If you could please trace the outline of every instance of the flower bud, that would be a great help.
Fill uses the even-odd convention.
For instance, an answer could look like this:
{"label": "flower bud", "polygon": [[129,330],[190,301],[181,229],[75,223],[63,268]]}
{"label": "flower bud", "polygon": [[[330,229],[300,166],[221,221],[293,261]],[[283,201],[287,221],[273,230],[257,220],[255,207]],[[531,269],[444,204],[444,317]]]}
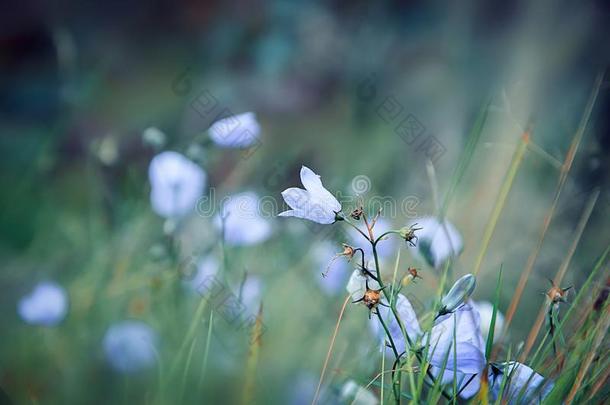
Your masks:
{"label": "flower bud", "polygon": [[476,285],[476,280],[475,276],[471,274],[467,274],[456,281],[447,294],[442,298],[441,302],[442,306],[439,315],[442,315],[454,312],[457,308],[461,306],[464,302],[472,293]]}

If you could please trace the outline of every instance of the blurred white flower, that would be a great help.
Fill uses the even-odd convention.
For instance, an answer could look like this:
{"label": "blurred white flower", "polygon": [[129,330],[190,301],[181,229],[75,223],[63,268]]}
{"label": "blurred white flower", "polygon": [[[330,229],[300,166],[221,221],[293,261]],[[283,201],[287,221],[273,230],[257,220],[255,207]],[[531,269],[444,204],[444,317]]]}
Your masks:
{"label": "blurred white flower", "polygon": [[147,145],[149,145],[156,149],[160,149],[165,145],[166,141],[166,135],[162,131],[155,127],[149,127],[143,131],[142,138],[143,142]]}
{"label": "blurred white flower", "polygon": [[177,152],[165,151],[155,156],[152,160],[149,167],[149,178],[151,185],[151,202],[153,210],[159,215],[165,218],[176,218],[184,216],[195,209],[198,199],[202,195],[208,175],[196,164]]}
{"label": "blurred white flower", "polygon": [[54,326],[61,322],[65,317],[68,309],[68,296],[64,289],[58,284],[54,282],[40,282],[31,292],[20,299],[18,303],[17,310],[20,317],[27,323],[32,325],[49,326]]}
{"label": "blurred white flower", "polygon": [[239,289],[237,293],[242,304],[246,307],[251,309],[255,314],[258,310],[259,306],[261,302],[263,285],[262,280],[258,275],[247,274],[245,279],[238,287]]}
{"label": "blurred white flower", "polygon": [[[286,385],[289,390],[289,397],[288,404],[293,405],[310,405],[317,389],[319,377],[310,372],[302,371],[293,378],[294,383]],[[318,397],[318,403],[323,404],[333,404],[338,402],[338,393],[330,389],[324,384],[320,387],[320,391]]]}
{"label": "blurred white flower", "polygon": [[[396,300],[395,306],[400,318],[402,324],[411,341],[415,342],[422,333],[416,314],[409,300],[402,294],[398,294]],[[406,343],[401,327],[394,316],[390,308],[383,306],[378,306],[377,308],[384,320],[397,347],[397,350],[401,353],[408,349]],[[370,323],[374,333],[379,337],[382,342],[386,341],[386,337],[385,332],[378,321]]]}
{"label": "blurred white flower", "polygon": [[512,362],[498,364],[491,366],[489,374],[490,400],[496,401],[500,393],[504,378],[509,377],[503,391],[503,399],[507,400],[509,405],[524,404],[540,404],[553,388],[554,384],[552,381],[548,381],[529,367],[519,362],[511,361]]}
{"label": "blurred white flower", "polygon": [[193,277],[189,280],[185,280],[185,282],[189,287],[195,291],[199,291],[206,288],[206,285],[211,285],[211,280],[217,273],[219,269],[219,263],[217,259],[212,255],[208,255],[203,258],[198,262],[197,266],[197,270]]}
{"label": "blurred white flower", "polygon": [[224,221],[224,237],[227,244],[235,246],[246,246],[261,243],[269,238],[272,230],[271,225],[267,219],[263,217],[259,210],[259,198],[254,192],[244,192],[229,197],[222,207],[220,216],[215,216],[215,223],[218,229],[221,229]]}
{"label": "blurred white flower", "polygon": [[282,196],[291,209],[280,213],[279,216],[290,217],[296,217],[310,220],[322,224],[330,224],[335,222],[337,213],[341,212],[341,205],[335,197],[327,190],[323,186],[319,176],[310,169],[303,165],[300,172],[301,181],[305,189],[293,187],[282,192]]}
{"label": "blurred white flower", "polygon": [[341,401],[355,405],[377,405],[379,401],[376,396],[370,391],[359,385],[353,380],[347,380],[344,384],[341,390]]}
{"label": "blurred white flower", "polygon": [[[480,315],[481,327],[481,332],[483,337],[486,342],[490,331],[491,321],[493,313],[493,306],[490,302],[484,301],[473,301],[472,303],[474,307]],[[494,330],[494,334],[493,343],[495,343],[501,339],[503,330],[504,322],[504,315],[500,311],[496,311],[496,318]]]}
{"label": "blurred white flower", "polygon": [[219,146],[227,148],[248,148],[257,142],[260,136],[260,126],[253,111],[244,113],[228,117],[215,122],[210,127],[208,131],[213,142]]}
{"label": "blurred white flower", "polygon": [[409,226],[416,226],[423,229],[417,231],[417,242],[415,247],[408,246],[414,256],[419,260],[423,260],[433,267],[438,269],[449,257],[459,255],[463,248],[463,243],[461,235],[458,231],[449,221],[445,220],[442,225],[435,217],[423,217],[412,222]]}
{"label": "blurred white flower", "polygon": [[156,349],[158,338],[156,333],[144,322],[132,320],[126,320],[113,325],[107,330],[103,339],[103,348],[106,359],[114,370],[124,373],[133,373],[147,368],[153,365],[156,360]]}
{"label": "blurred white flower", "polygon": [[[340,292],[346,284],[349,276],[349,265],[345,257],[335,258],[339,250],[332,242],[324,241],[316,244],[312,250],[312,254],[316,265],[312,267],[313,276],[323,292],[329,295],[334,295]],[[321,275],[328,268],[329,264],[332,264],[325,277]]]}
{"label": "blurred white flower", "polygon": [[457,309],[470,297],[476,286],[476,279],[474,275],[470,274],[466,274],[455,282],[447,294],[442,297],[441,302],[442,307],[439,312],[442,315],[453,312]]}
{"label": "blurred white flower", "polygon": [[430,362],[433,366],[432,373],[438,376],[446,360],[445,369],[440,380],[445,384],[452,384],[455,375],[457,382],[458,390],[463,389],[459,397],[466,398],[474,396],[480,388],[480,372],[485,368],[485,344],[480,331],[480,317],[469,301],[454,312],[438,318],[430,334]]}

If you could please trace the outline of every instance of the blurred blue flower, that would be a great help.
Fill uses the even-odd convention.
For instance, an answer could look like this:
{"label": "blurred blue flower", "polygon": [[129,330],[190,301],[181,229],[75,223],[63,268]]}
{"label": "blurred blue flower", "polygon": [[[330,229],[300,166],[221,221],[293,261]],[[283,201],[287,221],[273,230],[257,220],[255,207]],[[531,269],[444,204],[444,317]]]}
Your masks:
{"label": "blurred blue flower", "polygon": [[[473,301],[472,304],[479,314],[481,323],[481,331],[484,341],[487,341],[488,336],[490,331],[491,321],[493,313],[493,306],[490,302],[484,301]],[[494,335],[493,342],[495,343],[501,339],[504,325],[504,315],[498,310],[496,313],[496,318],[494,330]]]}
{"label": "blurred blue flower", "polygon": [[508,377],[503,393],[503,400],[507,400],[509,405],[526,403],[531,404],[540,404],[553,388],[554,383],[546,379],[526,365],[515,361],[497,364],[490,368],[489,374],[490,400],[495,401],[499,396],[504,378]]}
{"label": "blurred blue flower", "polygon": [[228,148],[247,148],[258,142],[260,135],[261,128],[253,111],[244,113],[224,118],[213,123],[208,130],[210,137],[214,143],[221,147]]}
{"label": "blurred blue flower", "polygon": [[[315,279],[324,293],[328,295],[335,295],[339,293],[346,284],[349,276],[349,265],[345,257],[337,257],[337,249],[333,243],[328,241],[322,241],[315,245],[312,252],[316,265],[312,267]],[[326,272],[325,278],[321,275]],[[330,269],[326,273],[330,263]]]}
{"label": "blurred blue flower", "polygon": [[341,205],[335,197],[327,190],[323,186],[319,176],[306,166],[302,166],[300,173],[301,181],[306,190],[294,187],[287,189],[282,192],[282,196],[291,209],[280,213],[279,216],[288,217],[296,217],[310,220],[322,224],[330,224],[336,222],[336,214],[341,211]]}
{"label": "blurred blue flower", "polygon": [[195,209],[198,200],[202,195],[207,179],[207,175],[202,168],[179,153],[171,151],[165,151],[155,156],[152,160],[149,167],[149,180],[151,184],[151,202],[153,210],[159,215],[168,219],[182,217]]}
{"label": "blurred blue flower", "polygon": [[220,230],[224,223],[224,237],[227,244],[235,246],[246,246],[261,243],[268,239],[271,235],[272,229],[268,219],[264,218],[259,209],[259,198],[254,192],[244,192],[229,197],[222,207],[220,215],[215,217],[215,224]]}
{"label": "blurred blue flower", "polygon": [[[380,241],[377,246],[377,251],[380,259],[386,259],[391,258],[396,255],[396,249],[398,245],[398,240],[390,235],[383,240]],[[363,249],[367,258],[372,260],[373,256],[372,248],[370,242],[366,241],[358,231],[351,227],[348,227],[347,231],[350,240],[355,247],[359,247]],[[388,231],[393,229],[391,222],[383,217],[379,217],[374,228],[374,236],[377,237]]]}
{"label": "blurred blue flower", "polygon": [[431,267],[440,268],[443,263],[452,256],[456,256],[460,254],[463,248],[463,243],[461,235],[458,231],[450,222],[446,220],[442,223],[437,219],[433,217],[424,217],[413,221],[409,226],[416,226],[423,229],[417,231],[417,242],[415,247],[408,246],[413,256],[428,263]]}
{"label": "blurred blue flower", "polygon": [[61,322],[65,317],[68,309],[68,296],[64,289],[58,283],[48,281],[39,283],[29,294],[21,298],[18,303],[17,310],[20,317],[27,323],[32,325],[49,326],[54,326]]}
{"label": "blurred blue flower", "polygon": [[[405,329],[405,331],[413,343],[422,333],[418,321],[417,316],[409,300],[402,294],[397,294],[395,307],[400,317],[401,322]],[[400,326],[393,315],[390,308],[383,306],[378,306],[377,308],[384,320],[397,347],[397,350],[401,353],[407,350],[407,345]],[[379,337],[382,342],[386,339],[385,333],[379,322],[372,322],[371,325],[374,333]]]}
{"label": "blurred blue flower", "polygon": [[112,368],[119,372],[126,373],[133,373],[147,368],[153,365],[156,360],[157,345],[158,339],[156,332],[145,323],[140,321],[130,320],[126,320],[115,324],[108,328],[103,339],[103,347],[104,353],[108,362]]}

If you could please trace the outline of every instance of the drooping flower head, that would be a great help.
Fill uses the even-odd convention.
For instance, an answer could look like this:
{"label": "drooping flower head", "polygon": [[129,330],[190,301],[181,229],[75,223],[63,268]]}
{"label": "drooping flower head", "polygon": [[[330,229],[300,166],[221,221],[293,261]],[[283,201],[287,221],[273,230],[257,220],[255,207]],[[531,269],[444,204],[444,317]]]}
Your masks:
{"label": "drooping flower head", "polygon": [[48,281],[39,283],[30,293],[20,299],[18,303],[17,310],[20,317],[27,323],[32,325],[49,326],[54,326],[58,324],[65,318],[68,308],[68,295],[58,283]]}
{"label": "drooping flower head", "polygon": [[415,220],[410,226],[420,228],[417,232],[418,243],[414,246],[410,245],[411,252],[415,257],[425,261],[432,267],[436,268],[440,268],[445,261],[451,257],[459,255],[463,248],[463,243],[461,235],[455,227],[448,221],[439,222],[439,220],[433,217],[426,217]]}
{"label": "drooping flower head", "polygon": [[[478,392],[480,385],[479,376],[485,365],[485,344],[480,332],[480,321],[477,311],[467,302],[454,313],[445,315],[437,319],[430,333],[423,333],[418,322],[417,316],[409,299],[401,294],[397,294],[396,309],[402,324],[402,328],[393,315],[391,309],[383,307],[379,309],[381,315],[384,319],[399,353],[409,350],[409,345],[403,334],[403,329],[414,344],[428,344],[428,359],[431,365],[431,372],[436,376],[441,379],[441,383],[451,386],[455,377],[461,398],[470,398]],[[384,330],[376,323],[372,323],[373,330],[381,340],[385,340]]]}
{"label": "drooping flower head", "polygon": [[107,330],[103,339],[103,348],[106,359],[112,368],[119,372],[126,373],[132,373],[143,370],[153,365],[156,360],[156,349],[158,338],[156,333],[144,322],[132,320],[126,320],[113,325]]}
{"label": "drooping flower head", "polygon": [[503,380],[506,379],[502,393],[502,397],[509,405],[524,404],[540,404],[553,388],[553,382],[546,379],[526,365],[515,361],[497,364],[493,364],[489,371],[490,399],[496,401],[502,389]]}
{"label": "drooping flower head", "polygon": [[303,166],[300,172],[301,181],[305,189],[293,187],[282,192],[282,197],[291,209],[280,213],[279,216],[288,217],[296,217],[310,220],[322,224],[329,224],[334,223],[337,219],[337,215],[341,210],[341,205],[335,197],[327,190],[323,186],[319,176],[307,167]]}
{"label": "drooping flower head", "polygon": [[[441,377],[442,384],[452,384],[455,378],[457,382],[458,390],[462,391],[460,395],[463,398],[469,398],[475,395],[480,387],[480,374],[485,366],[485,343],[480,331],[480,317],[469,301],[452,313],[447,314],[437,319],[430,333],[429,346],[429,361],[433,365],[432,373]],[[440,373],[444,366],[444,372]]]}
{"label": "drooping flower head", "polygon": [[207,175],[198,165],[179,153],[171,151],[165,151],[155,156],[152,160],[149,167],[149,178],[151,185],[151,204],[154,211],[159,215],[168,219],[173,219],[181,217],[195,210],[197,202],[201,196],[206,185]]}
{"label": "drooping flower head", "polygon": [[253,111],[240,114],[221,119],[212,124],[208,131],[210,137],[215,144],[221,147],[228,148],[247,148],[259,141],[261,128]]}
{"label": "drooping flower head", "polygon": [[363,297],[367,290],[367,282],[369,288],[378,290],[380,287],[378,282],[369,278],[361,269],[355,269],[351,275],[346,286],[346,289],[351,296],[353,302],[360,300]]}
{"label": "drooping flower head", "polygon": [[223,205],[220,215],[215,218],[215,223],[218,228],[224,227],[224,237],[227,244],[235,246],[247,246],[261,243],[268,239],[271,235],[272,228],[270,222],[259,212],[259,198],[254,192],[244,192],[231,196]]}

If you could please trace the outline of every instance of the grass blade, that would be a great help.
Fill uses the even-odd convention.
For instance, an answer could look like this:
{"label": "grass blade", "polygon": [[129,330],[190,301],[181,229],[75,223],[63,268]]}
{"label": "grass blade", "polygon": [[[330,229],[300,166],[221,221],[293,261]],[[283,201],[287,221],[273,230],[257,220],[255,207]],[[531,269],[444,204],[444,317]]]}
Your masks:
{"label": "grass blade", "polygon": [[496,288],[492,315],[486,345],[485,357],[489,363],[490,360],[489,356],[490,356],[493,345],[495,330],[497,310],[499,304],[500,296],[500,291],[502,283],[502,275],[503,269],[501,265],[498,277],[498,280]]}

